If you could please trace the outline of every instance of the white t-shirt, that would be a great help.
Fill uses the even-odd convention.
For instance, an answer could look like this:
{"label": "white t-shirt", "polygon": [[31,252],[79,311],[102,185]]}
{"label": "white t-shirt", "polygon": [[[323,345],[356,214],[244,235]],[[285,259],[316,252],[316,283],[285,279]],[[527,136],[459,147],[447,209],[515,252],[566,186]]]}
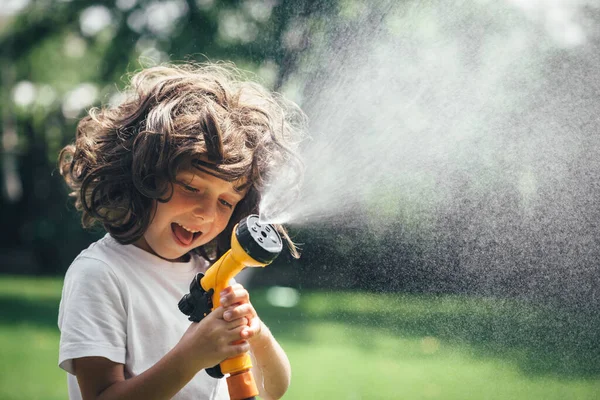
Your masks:
{"label": "white t-shirt", "polygon": [[[76,378],[73,374],[73,359],[89,356],[99,356],[125,365],[125,378],[138,375],[152,366],[176,345],[191,323],[178,308],[178,301],[188,292],[191,281],[198,272],[205,272],[209,263],[200,256],[194,255],[185,263],[168,262],[132,245],[121,245],[108,234],[80,254],[73,262],[66,273],[59,312],[58,323],[61,332],[59,355],[59,366],[68,372],[69,399],[82,399]],[[181,400],[216,399],[229,399],[225,380],[209,377],[205,371],[200,371],[173,399]]]}

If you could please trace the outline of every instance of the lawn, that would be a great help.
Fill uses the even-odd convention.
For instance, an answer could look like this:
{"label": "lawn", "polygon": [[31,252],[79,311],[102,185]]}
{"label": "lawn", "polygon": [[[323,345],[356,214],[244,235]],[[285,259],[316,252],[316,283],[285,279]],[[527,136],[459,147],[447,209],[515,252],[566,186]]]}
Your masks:
{"label": "lawn", "polygon": [[[285,399],[499,399],[600,399],[600,324],[597,316],[551,311],[522,302],[453,296],[430,296],[354,293],[302,292],[298,303],[291,307],[274,306],[270,292],[254,289],[251,293],[256,309],[278,338],[290,357],[293,368],[293,383]],[[65,375],[56,365],[59,336],[56,321],[61,285],[60,279],[39,279],[0,277],[0,357],[3,361],[0,367],[0,400],[66,399]]]}

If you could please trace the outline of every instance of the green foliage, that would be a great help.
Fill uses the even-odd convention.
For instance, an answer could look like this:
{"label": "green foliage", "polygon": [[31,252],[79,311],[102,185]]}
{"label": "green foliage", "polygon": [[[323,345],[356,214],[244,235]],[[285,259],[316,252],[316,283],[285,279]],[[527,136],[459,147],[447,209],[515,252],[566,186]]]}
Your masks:
{"label": "green foliage", "polygon": [[28,2],[26,8],[13,15],[2,15],[0,22],[0,76],[0,129],[1,133],[16,131],[18,143],[3,147],[0,158],[9,162],[2,162],[0,181],[4,184],[10,173],[23,187],[22,195],[11,200],[4,190],[0,198],[0,219],[3,231],[12,232],[0,246],[0,272],[62,273],[76,254],[99,236],[98,232],[83,232],[56,167],[57,154],[63,146],[73,141],[77,120],[92,106],[108,103],[114,94],[127,83],[127,76],[143,66],[172,61],[231,60],[243,68],[256,71],[259,79],[277,88],[282,84],[288,71],[294,68],[296,49],[288,49],[282,39],[291,22],[297,15],[310,12],[310,1],[287,3],[230,0],[217,2],[186,0],[176,0],[167,2],[137,1],[130,8],[118,6],[124,2],[87,0],[69,2],[50,0]]}

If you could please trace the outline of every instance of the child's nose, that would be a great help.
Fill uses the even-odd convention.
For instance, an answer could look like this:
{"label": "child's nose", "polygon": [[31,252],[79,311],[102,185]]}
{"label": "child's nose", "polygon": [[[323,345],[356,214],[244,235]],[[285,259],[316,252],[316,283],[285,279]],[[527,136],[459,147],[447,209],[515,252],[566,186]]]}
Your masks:
{"label": "child's nose", "polygon": [[213,202],[206,201],[196,204],[191,213],[196,217],[201,219],[205,222],[211,222],[214,220],[216,212],[216,204],[213,204]]}

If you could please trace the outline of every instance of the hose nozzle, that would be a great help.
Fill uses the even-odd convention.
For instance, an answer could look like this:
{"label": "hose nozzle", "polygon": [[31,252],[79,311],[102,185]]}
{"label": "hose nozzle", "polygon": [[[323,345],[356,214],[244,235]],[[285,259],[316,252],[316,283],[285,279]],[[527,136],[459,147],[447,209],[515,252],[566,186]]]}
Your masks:
{"label": "hose nozzle", "polygon": [[282,240],[280,236],[273,226],[269,224],[261,224],[260,219],[258,215],[252,214],[238,223],[232,237],[232,247],[235,240],[247,255],[258,262],[262,266],[270,264],[280,253],[282,249]]}
{"label": "hose nozzle", "polygon": [[[203,274],[198,274],[190,286],[190,293],[185,295],[179,302],[179,308],[185,314],[190,316],[190,320],[198,322],[220,305],[220,292],[228,286],[231,280],[242,270],[246,267],[263,267],[271,263],[280,253],[282,249],[282,240],[279,234],[272,225],[260,223],[259,216],[253,214],[240,221],[233,230],[231,241],[231,248]],[[206,370],[209,375],[218,378],[228,374],[227,380],[230,398],[234,400],[252,399],[259,394],[251,372],[251,360],[247,352],[222,361],[218,366]]]}

